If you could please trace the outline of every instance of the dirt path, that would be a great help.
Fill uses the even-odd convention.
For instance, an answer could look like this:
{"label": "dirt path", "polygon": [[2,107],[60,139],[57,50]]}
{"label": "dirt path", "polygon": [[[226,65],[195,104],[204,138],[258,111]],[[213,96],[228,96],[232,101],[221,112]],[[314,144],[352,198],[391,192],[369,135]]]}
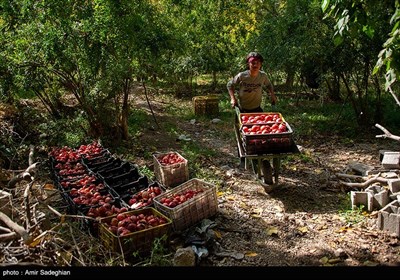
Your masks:
{"label": "dirt path", "polygon": [[[269,194],[265,193],[263,188],[249,171],[238,168],[239,164],[236,148],[236,141],[229,131],[233,134],[233,126],[225,123],[213,123],[209,120],[201,121],[197,119],[195,122],[179,122],[180,129],[194,141],[205,149],[218,150],[218,156],[204,160],[203,164],[213,171],[221,178],[222,184],[219,190],[219,214],[215,217],[217,238],[213,239],[213,245],[218,244],[218,248],[209,252],[223,252],[223,254],[211,254],[199,264],[209,266],[387,266],[400,266],[400,240],[392,235],[378,230],[376,224],[378,212],[357,214],[346,209],[350,209],[349,191],[344,189],[335,177],[335,173],[343,171],[350,162],[359,162],[373,166],[379,167],[379,149],[387,149],[387,142],[378,140],[371,143],[352,143],[348,145],[339,145],[338,139],[332,138],[327,139],[315,137],[309,141],[303,140],[296,143],[302,146],[302,155],[283,160],[279,184],[276,190]],[[164,138],[164,143],[158,143],[160,150],[173,146],[178,148],[175,143],[168,143],[168,138]]]}

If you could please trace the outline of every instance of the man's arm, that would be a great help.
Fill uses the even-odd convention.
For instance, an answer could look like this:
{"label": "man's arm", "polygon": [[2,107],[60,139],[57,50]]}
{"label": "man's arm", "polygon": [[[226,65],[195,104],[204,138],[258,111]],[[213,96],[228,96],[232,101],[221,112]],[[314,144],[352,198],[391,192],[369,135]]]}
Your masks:
{"label": "man's arm", "polygon": [[231,101],[231,105],[233,109],[237,104],[238,106],[237,98],[236,100],[234,89],[230,88],[228,91],[231,99],[230,103]]}
{"label": "man's arm", "polygon": [[274,88],[271,82],[267,79],[267,84],[266,84],[271,100],[271,104],[274,105],[276,104],[277,100],[277,98],[274,91]]}
{"label": "man's arm", "polygon": [[277,98],[274,91],[273,87],[271,87],[269,91],[271,100],[271,104],[274,105],[276,104],[277,100]]}
{"label": "man's arm", "polygon": [[233,108],[238,105],[238,103],[235,94],[235,89],[234,85],[237,78],[237,76],[230,80],[228,81],[227,86],[228,92],[230,96],[231,101],[230,101],[232,108]]}

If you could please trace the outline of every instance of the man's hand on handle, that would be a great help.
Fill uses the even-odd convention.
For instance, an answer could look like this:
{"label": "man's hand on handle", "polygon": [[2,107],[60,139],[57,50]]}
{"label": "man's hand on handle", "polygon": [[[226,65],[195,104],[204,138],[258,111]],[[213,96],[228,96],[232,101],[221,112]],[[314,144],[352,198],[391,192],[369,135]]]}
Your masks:
{"label": "man's hand on handle", "polygon": [[237,102],[236,98],[231,98],[231,104],[232,108],[234,108],[238,106],[238,102]]}

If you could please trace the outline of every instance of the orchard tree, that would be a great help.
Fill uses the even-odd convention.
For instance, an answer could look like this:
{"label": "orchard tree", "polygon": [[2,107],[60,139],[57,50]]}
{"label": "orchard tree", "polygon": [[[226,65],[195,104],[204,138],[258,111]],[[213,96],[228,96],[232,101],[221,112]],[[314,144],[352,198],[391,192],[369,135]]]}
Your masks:
{"label": "orchard tree", "polygon": [[168,30],[168,18],[159,12],[151,2],[143,0],[135,1],[82,0],[66,1],[45,0],[41,1],[25,0],[8,1],[3,0],[1,4],[0,23],[3,30],[1,60],[6,61],[8,66],[6,74],[12,77],[11,81],[16,88],[14,92],[10,91],[6,94],[17,93],[22,90],[33,92],[46,104],[50,111],[57,115],[59,97],[67,93],[73,95],[87,119],[90,127],[89,132],[94,137],[109,134],[127,139],[128,98],[133,77],[146,75],[147,70],[152,68],[146,66],[154,62],[171,48],[173,30]]}
{"label": "orchard tree", "polygon": [[382,0],[384,1],[370,0],[365,1],[357,0],[348,1],[336,0],[322,0],[322,9],[327,16],[333,17],[336,21],[334,28],[335,32],[334,40],[336,45],[341,44],[346,36],[354,39],[358,37],[362,34],[367,38],[373,39],[380,35],[383,36],[379,50],[374,49],[375,53],[375,63],[372,74],[377,74],[383,70],[385,78],[385,90],[390,92],[398,105],[400,106],[398,95],[392,89],[398,79],[400,71],[400,49],[399,44],[400,5],[398,0]]}

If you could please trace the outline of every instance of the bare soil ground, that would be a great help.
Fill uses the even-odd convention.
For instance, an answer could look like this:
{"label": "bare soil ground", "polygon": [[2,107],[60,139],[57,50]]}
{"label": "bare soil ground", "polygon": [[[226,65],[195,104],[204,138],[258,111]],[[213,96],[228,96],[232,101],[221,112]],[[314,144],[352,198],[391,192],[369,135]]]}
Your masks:
{"label": "bare soil ground", "polygon": [[[350,210],[349,189],[342,186],[334,174],[344,171],[350,162],[359,162],[380,168],[379,149],[398,149],[398,145],[387,140],[375,139],[343,144],[338,137],[325,137],[316,135],[310,139],[296,139],[296,144],[301,146],[301,154],[282,159],[282,167],[277,188],[272,193],[266,193],[251,171],[239,167],[239,162],[233,128],[233,123],[221,122],[213,123],[210,118],[198,118],[193,122],[171,117],[168,111],[177,104],[176,100],[162,100],[152,95],[151,104],[161,128],[152,123],[132,142],[132,154],[136,159],[137,164],[151,167],[152,161],[143,157],[143,147],[151,147],[151,151],[181,150],[186,141],[178,139],[178,134],[183,133],[204,150],[214,150],[217,156],[209,157],[199,157],[197,164],[212,173],[218,184],[218,213],[209,219],[213,222],[212,235],[201,247],[207,248],[208,254],[200,257],[197,266],[230,267],[260,267],[273,266],[277,267],[320,266],[400,266],[400,245],[399,238],[377,228],[377,211],[371,212],[342,210],[346,208]],[[83,259],[94,252],[95,258],[90,260],[90,265],[108,266],[111,258],[119,258],[98,245],[98,239],[85,234],[72,234],[73,227],[66,227],[67,222],[61,222],[56,229],[50,223],[47,229],[72,235],[74,240],[65,241],[62,236],[56,235],[48,240],[42,240],[42,249],[10,247],[10,243],[0,243],[3,255],[0,259],[3,265],[12,264],[19,260],[23,262],[58,266],[67,264],[81,266],[85,266]],[[188,236],[178,235],[171,237],[171,253],[164,258],[171,259],[175,249],[193,244],[184,239]],[[168,121],[175,121],[180,132],[176,135],[167,132],[164,125]],[[144,98],[139,97],[133,103],[152,114]],[[60,200],[49,203],[59,210],[63,209]],[[22,197],[25,185],[21,185],[19,191],[14,192]],[[140,265],[121,261],[122,266]],[[179,101],[185,106],[191,106],[191,101]],[[60,218],[53,216],[50,221],[60,222]],[[19,255],[14,254],[18,248]]]}
{"label": "bare soil ground", "polygon": [[[182,131],[205,149],[217,150],[217,156],[205,159],[202,164],[214,172],[221,178],[222,184],[219,188],[219,212],[213,220],[218,224],[214,230],[219,234],[216,240],[219,245],[216,254],[210,253],[208,257],[201,261],[201,265],[212,266],[394,266],[400,265],[400,242],[396,236],[379,230],[376,225],[377,219],[377,211],[371,212],[360,211],[356,213],[342,210],[351,208],[349,197],[349,189],[341,185],[334,175],[345,171],[348,163],[357,162],[380,168],[379,150],[388,148],[392,143],[386,140],[373,140],[362,143],[356,142],[342,145],[337,137],[326,138],[317,135],[311,139],[298,139],[296,144],[301,146],[302,153],[308,160],[299,155],[282,158],[282,168],[279,178],[279,184],[273,192],[267,193],[251,171],[239,167],[239,160],[237,156],[237,145],[234,136],[233,125],[224,123],[213,123],[209,120],[196,120],[195,124],[185,121],[177,122]],[[159,137],[157,148],[164,151],[176,145],[176,139],[165,137]],[[145,132],[141,138],[145,142],[155,138]],[[162,107],[158,108],[161,102],[152,108],[157,112],[163,111]]]}

